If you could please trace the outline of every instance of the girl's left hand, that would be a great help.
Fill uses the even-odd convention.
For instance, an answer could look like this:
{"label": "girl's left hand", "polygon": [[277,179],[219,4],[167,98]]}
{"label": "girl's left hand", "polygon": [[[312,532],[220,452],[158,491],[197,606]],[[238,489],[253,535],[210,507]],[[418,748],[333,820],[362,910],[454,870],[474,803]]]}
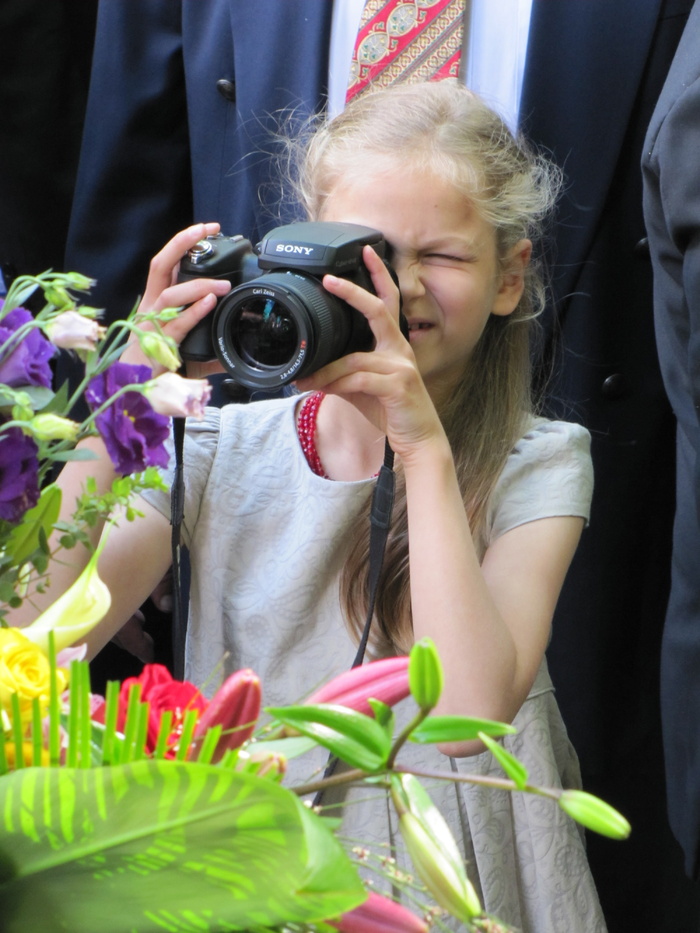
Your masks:
{"label": "girl's left hand", "polygon": [[376,341],[373,351],[352,353],[335,361],[296,383],[300,391],[319,390],[347,399],[371,422],[386,434],[394,451],[405,460],[416,449],[432,438],[444,437],[440,420],[419,372],[414,353],[399,327],[400,293],[386,266],[374,250],[368,244],[363,251],[363,258],[371,277],[376,295],[347,279],[326,275],[322,283],[328,291],[360,311],[368,321]]}

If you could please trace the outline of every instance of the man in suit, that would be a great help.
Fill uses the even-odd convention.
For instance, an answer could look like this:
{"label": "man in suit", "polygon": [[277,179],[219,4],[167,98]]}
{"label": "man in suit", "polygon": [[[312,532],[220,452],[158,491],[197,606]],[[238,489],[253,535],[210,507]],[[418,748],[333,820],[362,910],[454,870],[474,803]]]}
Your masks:
{"label": "man in suit", "polygon": [[654,276],[654,294],[657,343],[664,381],[677,419],[677,508],[675,517],[671,592],[662,644],[661,694],[671,825],[685,852],[687,873],[697,880],[700,874],[700,742],[697,735],[700,722],[700,338],[700,103],[700,3],[696,1],[650,124],[643,153],[644,205]]}
{"label": "man in suit", "polygon": [[[557,361],[546,392],[550,411],[585,423],[592,431],[596,482],[592,519],[561,597],[549,657],[560,705],[582,762],[585,786],[619,806],[636,827],[625,849],[592,836],[589,853],[611,930],[625,932],[652,921],[659,930],[684,928],[687,892],[679,890],[666,826],[657,688],[658,651],[667,594],[673,490],[673,421],[659,375],[653,336],[650,265],[644,249],[639,162],[643,135],[687,16],[692,0],[533,0],[520,115],[522,126],[535,142],[549,148],[566,171],[567,189],[557,227],[553,310],[545,322],[545,358]],[[134,0],[102,0],[87,124],[69,246],[70,265],[98,278],[112,315],[129,309],[144,280],[147,260],[172,232],[195,219],[219,219],[225,230],[255,237],[278,221],[270,194],[276,166],[265,156],[271,145],[269,113],[300,104],[302,115],[323,105],[328,69],[328,42],[333,4],[325,0],[213,0],[179,4],[171,0],[140,0],[136,28]],[[649,904],[648,891],[657,885],[668,894]]]}

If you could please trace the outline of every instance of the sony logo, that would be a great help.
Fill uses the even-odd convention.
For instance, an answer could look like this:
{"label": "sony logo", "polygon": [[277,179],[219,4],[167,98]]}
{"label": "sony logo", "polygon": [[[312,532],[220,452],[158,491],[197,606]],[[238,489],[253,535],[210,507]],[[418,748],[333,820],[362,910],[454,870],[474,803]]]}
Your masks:
{"label": "sony logo", "polygon": [[276,244],[276,251],[288,253],[299,254],[307,256],[313,253],[313,247],[309,247],[293,244]]}

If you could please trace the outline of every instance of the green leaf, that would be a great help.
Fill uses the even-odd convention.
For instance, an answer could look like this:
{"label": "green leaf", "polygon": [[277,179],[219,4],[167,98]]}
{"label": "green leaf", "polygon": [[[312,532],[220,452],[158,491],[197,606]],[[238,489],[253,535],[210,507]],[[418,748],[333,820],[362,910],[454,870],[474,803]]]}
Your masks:
{"label": "green leaf", "polygon": [[501,736],[518,732],[513,726],[500,722],[469,717],[453,716],[427,716],[411,733],[409,737],[410,741],[420,744],[428,744],[448,742],[456,742],[476,740],[481,732],[490,736]]}
{"label": "green leaf", "polygon": [[352,767],[371,772],[381,769],[386,763],[391,747],[391,739],[383,727],[372,718],[343,706],[330,704],[270,708],[265,710],[285,725],[291,726],[303,734],[310,737]]}
{"label": "green leaf", "polygon": [[33,552],[39,548],[41,543],[40,532],[44,531],[45,535],[49,535],[55,522],[58,518],[61,502],[61,491],[55,484],[51,484],[43,490],[37,504],[26,512],[21,522],[13,528],[7,543],[7,549],[12,554],[17,566],[25,563]]}
{"label": "green leaf", "polygon": [[321,820],[306,808],[293,793],[274,783],[209,765],[147,760],[102,769],[26,768],[6,776],[0,782],[0,810],[4,823],[0,837],[0,898],[4,933],[51,933],[59,929],[74,933],[147,933],[151,931],[240,930],[317,922],[354,908],[367,896],[353,865]]}
{"label": "green leaf", "polygon": [[316,741],[305,736],[289,737],[267,740],[263,738],[250,745],[249,751],[253,752],[259,750],[265,753],[282,755],[288,759],[296,758],[306,753],[312,749],[317,745]]}
{"label": "green leaf", "polygon": [[53,390],[42,386],[23,386],[22,391],[28,395],[30,399],[31,405],[34,411],[38,411],[44,408],[50,403],[54,396]]}
{"label": "green leaf", "polygon": [[478,738],[486,745],[503,769],[506,774],[515,784],[520,791],[525,787],[528,777],[528,772],[524,765],[513,755],[497,742],[489,737],[486,733],[480,731]]}
{"label": "green leaf", "polygon": [[53,396],[42,410],[42,413],[47,413],[58,412],[64,415],[67,411],[69,395],[69,384],[67,380],[60,385],[60,386]]}

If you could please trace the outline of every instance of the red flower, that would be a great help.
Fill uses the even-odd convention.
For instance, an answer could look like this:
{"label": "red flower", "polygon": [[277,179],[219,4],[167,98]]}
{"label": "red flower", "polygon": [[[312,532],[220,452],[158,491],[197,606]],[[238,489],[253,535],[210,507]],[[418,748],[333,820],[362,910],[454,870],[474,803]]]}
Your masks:
{"label": "red flower", "polygon": [[207,700],[191,682],[174,680],[165,666],[158,664],[146,664],[140,676],[126,679],[121,685],[117,728],[122,732],[125,724],[130,689],[133,684],[141,683],[141,701],[150,703],[149,718],[146,748],[150,753],[155,749],[162,715],[167,710],[172,711],[173,716],[171,732],[168,741],[169,755],[174,755],[179,741],[186,713],[191,709],[196,709],[201,714],[208,706]]}

